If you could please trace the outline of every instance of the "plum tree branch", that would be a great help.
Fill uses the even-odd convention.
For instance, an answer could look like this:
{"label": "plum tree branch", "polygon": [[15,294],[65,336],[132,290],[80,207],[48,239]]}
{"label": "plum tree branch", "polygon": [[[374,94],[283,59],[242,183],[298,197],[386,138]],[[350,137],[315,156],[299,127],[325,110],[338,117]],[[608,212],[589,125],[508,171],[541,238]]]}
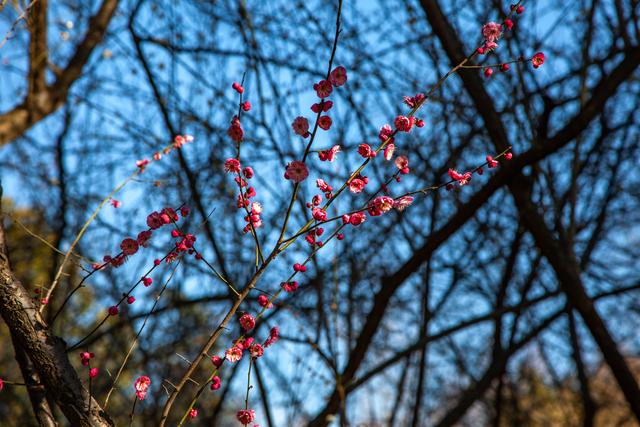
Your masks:
{"label": "plum tree branch", "polygon": [[11,270],[7,242],[3,227],[0,222],[0,314],[9,328],[15,340],[29,357],[42,382],[71,424],[79,426],[113,426],[111,419],[90,396],[88,392],[83,386],[66,353],[64,341],[53,334],[33,303],[29,294]]}

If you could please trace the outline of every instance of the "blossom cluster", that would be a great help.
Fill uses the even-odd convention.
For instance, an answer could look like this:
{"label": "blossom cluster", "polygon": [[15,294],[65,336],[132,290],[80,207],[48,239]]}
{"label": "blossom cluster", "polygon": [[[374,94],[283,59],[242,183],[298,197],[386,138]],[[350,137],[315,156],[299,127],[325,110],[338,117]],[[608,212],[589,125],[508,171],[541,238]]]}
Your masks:
{"label": "blossom cluster", "polygon": [[[334,89],[339,87],[345,84],[347,80],[347,72],[346,68],[342,66],[338,66],[329,73],[328,79],[321,80],[313,85],[313,88],[320,101],[311,105],[311,109],[317,116],[317,126],[321,129],[327,131],[331,128],[333,122],[330,116],[326,114],[333,106],[333,102],[327,99],[332,93]],[[307,166],[303,161],[295,160],[287,164],[284,175],[285,179],[291,180],[296,183],[300,183],[308,177],[309,173]],[[313,134],[308,130],[310,129],[309,120],[303,116],[298,116],[293,121],[291,126],[295,134],[299,135],[304,138],[308,138]],[[322,150],[318,152],[320,160],[325,161],[333,162],[337,153],[340,151],[340,146],[336,145],[331,148],[326,150]]]}
{"label": "blossom cluster", "polygon": [[[514,28],[514,21],[508,17],[501,24],[496,22],[489,22],[483,25],[481,29],[481,34],[484,40],[483,44],[476,49],[476,54],[483,55],[492,52],[498,48],[497,41],[502,37],[505,30],[510,31]],[[486,78],[491,77],[494,71],[493,67],[498,67],[501,72],[507,72],[510,68],[509,63],[502,63],[495,66],[485,66],[483,73]],[[538,68],[544,63],[545,57],[543,52],[538,52],[530,59],[534,68]],[[523,5],[511,5],[511,12],[521,16],[525,9]]]}
{"label": "blossom cluster", "polygon": [[[183,147],[187,143],[193,141],[193,136],[189,135],[177,135],[171,144],[160,151],[155,153],[152,158],[155,162],[161,160],[162,156],[169,154],[173,150],[177,150]],[[146,158],[145,159],[137,160],[136,165],[142,173],[149,164],[152,161]],[[111,203],[116,207],[120,207],[116,200],[115,203]]]}
{"label": "blossom cluster", "polygon": [[[378,141],[360,141],[354,151],[361,159],[362,165],[346,178],[337,191],[323,178],[315,179],[315,188],[305,206],[309,221],[288,242],[302,236],[313,252],[303,261],[294,263],[292,276],[280,283],[280,288],[272,298],[261,294],[256,300],[263,309],[258,315],[240,311],[237,320],[241,333],[221,355],[210,357],[215,369],[209,380],[210,390],[218,390],[223,382],[218,372],[224,363],[238,363],[247,353],[252,364],[264,355],[265,350],[279,339],[279,327],[272,327],[267,338],[261,343],[252,335],[258,331],[257,324],[265,310],[273,306],[272,302],[282,292],[293,295],[301,286],[294,277],[307,271],[310,258],[331,239],[344,240],[342,230],[362,226],[368,219],[381,216],[394,210],[402,211],[413,203],[415,195],[425,190],[420,190],[393,197],[387,187],[411,172],[409,157],[398,152],[400,138],[425,125],[425,121],[415,115],[428,99],[430,92],[404,96],[403,100],[409,111],[396,116],[391,123],[383,125],[378,132]],[[331,70],[325,79],[315,82],[312,87],[318,99],[309,107],[316,116],[315,125],[302,115],[296,116],[290,124],[294,134],[308,141],[302,159],[289,161],[284,168],[284,178],[295,183],[292,197],[293,201],[300,186],[310,175],[309,153],[317,153],[320,162],[334,162],[342,149],[339,144],[333,144],[329,149],[311,150],[317,130],[329,131],[333,124],[330,114],[335,102],[329,99],[335,90],[347,83],[347,69],[342,65]],[[245,88],[239,83],[233,83],[232,88],[240,98],[238,113],[232,117],[226,133],[235,144],[236,155],[225,160],[224,171],[233,175],[238,188],[236,207],[245,211],[243,232],[254,234],[258,254],[259,243],[255,230],[263,225],[261,204],[253,200],[258,193],[250,183],[255,174],[252,168],[240,162],[240,148],[246,134],[241,121],[243,113],[251,110],[251,104],[243,99]],[[117,268],[142,248],[147,247],[154,232],[165,225],[174,224],[170,234],[175,241],[174,246],[165,258],[167,263],[186,253],[201,259],[194,247],[196,237],[179,229],[176,222],[190,213],[188,207],[184,206],[177,211],[168,207],[147,216],[148,229],[140,232],[136,238],[126,237],[120,244],[121,253],[114,257],[105,256],[104,263]],[[497,167],[500,158],[511,159],[511,152],[504,152],[495,157],[487,156],[483,165],[464,172],[452,168],[448,169],[449,182],[432,188],[453,189],[455,183],[462,187],[470,184],[474,173],[482,175],[485,164],[489,169]],[[502,23],[490,22],[481,27],[482,45],[476,51],[476,55],[484,55],[494,51],[505,32],[513,30],[514,22],[508,17]],[[381,157],[387,162],[389,178],[378,186],[364,172],[364,166]],[[364,199],[357,208],[330,217],[329,206],[343,191],[355,199]],[[144,400],[152,380],[143,374],[134,382],[137,400]],[[236,412],[236,419],[245,426],[255,421],[255,411],[246,407]],[[178,136],[170,148],[163,150],[164,155],[192,140],[190,136]],[[545,61],[544,53],[538,51],[530,60],[534,68],[539,68]],[[82,352],[81,363],[87,367],[94,353]],[[274,250],[279,251],[283,242],[289,210],[281,236]],[[194,419],[199,411],[192,405],[184,414]],[[146,288],[154,283],[151,277],[144,276],[140,281]],[[336,225],[335,233],[325,233],[325,227],[334,221]],[[514,6],[511,12],[517,15],[524,13],[524,6]],[[138,162],[138,167],[142,170],[151,162],[145,159]],[[493,66],[485,66],[484,73],[488,78],[493,72]],[[108,313],[113,316],[118,314],[118,306],[112,306]],[[499,64],[500,71],[508,71],[509,64]],[[92,379],[99,372],[92,367],[89,374]],[[130,305],[136,298],[128,295],[127,301]],[[121,203],[112,199],[111,204],[117,208]],[[162,154],[156,153],[153,160],[160,160]],[[161,260],[155,260],[154,264],[159,265]]]}
{"label": "blossom cluster", "polygon": [[[242,167],[239,158],[228,158],[224,164],[224,170],[228,173],[232,173],[237,175],[234,179],[239,188],[239,193],[237,197],[236,208],[243,209],[247,212],[244,218],[246,224],[243,230],[245,234],[260,227],[263,225],[261,218],[262,208],[260,203],[249,200],[257,195],[254,187],[249,185],[249,180],[254,177],[254,171],[250,166]],[[231,126],[240,126],[239,118],[235,116]],[[236,139],[232,136],[233,141],[240,143],[242,138]],[[238,92],[243,93],[244,89],[242,87],[242,92]]]}
{"label": "blossom cluster", "polygon": [[134,384],[135,393],[138,399],[142,400],[145,398],[151,383],[151,379],[147,376],[142,375],[136,380]]}
{"label": "blossom cluster", "polygon": [[90,367],[90,360],[94,358],[95,354],[94,353],[85,351],[86,352],[81,352],[80,356],[81,362],[82,365],[89,368],[89,378],[94,378],[98,375],[99,371],[100,370],[96,367]]}
{"label": "blossom cluster", "polygon": [[[103,264],[93,264],[94,270],[101,269],[109,265],[115,268],[122,266],[127,260],[131,256],[135,254],[142,248],[147,248],[149,244],[154,231],[168,224],[176,223],[180,217],[173,208],[167,207],[159,211],[154,211],[147,216],[146,223],[149,228],[138,233],[136,238],[128,237],[124,238],[120,244],[121,252],[115,256],[105,255],[103,258]],[[189,206],[182,206],[179,210],[181,216],[185,217],[189,215],[190,211]],[[177,244],[177,250],[179,249]]]}
{"label": "blossom cluster", "polygon": [[[242,337],[237,339],[230,348],[225,351],[225,359],[232,364],[241,360],[245,351],[249,353],[252,359],[256,359],[260,357],[264,354],[264,348],[268,347],[277,341],[279,335],[279,331],[278,327],[272,327],[269,333],[269,336],[262,344],[253,342],[256,340],[252,337]],[[239,320],[241,326],[246,333],[255,327],[255,319],[250,315],[245,313]],[[212,361],[216,367],[220,367],[222,363],[222,358],[215,356],[213,356]]]}

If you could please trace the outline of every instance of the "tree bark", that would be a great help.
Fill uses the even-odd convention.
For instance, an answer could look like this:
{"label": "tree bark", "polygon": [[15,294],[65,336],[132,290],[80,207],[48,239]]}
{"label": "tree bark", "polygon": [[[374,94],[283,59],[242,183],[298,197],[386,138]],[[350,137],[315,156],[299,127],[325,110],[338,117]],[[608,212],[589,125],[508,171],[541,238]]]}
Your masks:
{"label": "tree bark", "polygon": [[50,406],[47,400],[46,391],[44,387],[40,382],[40,378],[24,350],[16,339],[12,332],[12,338],[15,354],[15,358],[19,365],[27,390],[35,418],[39,426],[48,427],[54,427],[58,426]]}
{"label": "tree bark", "polygon": [[[27,355],[44,386],[69,421],[74,426],[114,426],[113,422],[83,386],[68,358],[64,341],[51,333],[46,323],[37,310],[30,295],[15,276],[10,268],[6,238],[3,225],[0,221],[0,314],[6,323],[14,339]],[[91,398],[90,412],[89,403]]]}

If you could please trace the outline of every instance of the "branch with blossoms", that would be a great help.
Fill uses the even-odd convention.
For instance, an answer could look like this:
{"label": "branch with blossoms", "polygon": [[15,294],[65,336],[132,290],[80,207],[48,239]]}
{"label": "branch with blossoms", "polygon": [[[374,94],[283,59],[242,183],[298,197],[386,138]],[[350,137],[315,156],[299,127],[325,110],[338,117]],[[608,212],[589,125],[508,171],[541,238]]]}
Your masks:
{"label": "branch with blossoms", "polygon": [[[108,196],[103,199],[76,235],[65,255],[58,269],[51,285],[48,289],[46,295],[40,300],[41,304],[38,311],[42,312],[54,292],[74,249],[90,225],[96,218],[105,205],[109,203],[116,209],[121,206],[121,202],[113,198],[118,193],[143,172],[152,161],[146,158],[136,161],[136,170],[122,182],[114,188]],[[123,241],[121,245],[123,251],[115,257],[115,259],[104,260],[105,265],[109,263],[115,266],[118,266],[125,262],[127,256],[125,250],[135,253],[140,245],[146,245],[150,234],[138,235],[138,240],[131,239]],[[177,135],[172,143],[166,146],[160,151],[156,152],[153,156],[153,160],[157,161],[161,160],[162,156],[170,153],[174,150],[179,150],[187,143],[193,141],[193,137],[189,135]],[[79,289],[85,280],[102,266],[94,265],[92,271],[86,276],[72,293]],[[69,295],[54,316],[54,320],[64,307],[71,295]]]}
{"label": "branch with blossoms", "polygon": [[[363,143],[358,148],[358,154],[365,159],[347,178],[336,191],[323,179],[319,178],[315,183],[321,193],[314,195],[306,205],[312,218],[290,237],[285,236],[301,184],[309,177],[308,157],[311,152],[317,153],[320,161],[333,162],[342,148],[337,144],[328,149],[311,150],[319,128],[328,132],[332,124],[330,116],[322,114],[331,110],[333,102],[327,99],[333,91],[346,83],[348,74],[343,66],[331,69],[340,30],[340,6],[337,17],[335,37],[326,78],[312,85],[320,101],[310,106],[316,116],[313,128],[306,117],[298,116],[293,120],[292,127],[294,133],[308,140],[301,159],[289,162],[285,167],[284,178],[293,182],[293,189],[284,217],[278,238],[271,252],[260,264],[256,261],[256,272],[246,285],[238,299],[201,349],[171,393],[163,410],[161,424],[165,424],[175,399],[221,334],[272,261],[303,235],[312,248],[311,253],[301,262],[293,264],[293,272],[270,298],[262,295],[257,299],[262,308],[255,317],[245,312],[238,318],[243,332],[225,352],[224,357],[213,356],[214,371],[209,377],[213,390],[219,387],[219,371],[224,361],[234,363],[240,361],[245,350],[250,352],[250,367],[262,355],[263,349],[277,339],[278,329],[272,328],[269,338],[262,345],[254,343],[254,338],[246,336],[282,292],[295,292],[299,285],[294,277],[307,271],[307,264],[331,239],[344,240],[343,228],[347,225],[357,227],[366,221],[367,214],[371,217],[379,216],[393,209],[402,210],[412,203],[414,195],[427,193],[443,188],[451,190],[456,182],[460,186],[469,185],[473,174],[482,175],[485,167],[495,168],[501,158],[508,160],[512,157],[510,149],[486,158],[485,162],[462,174],[451,168],[448,172],[449,180],[443,183],[410,191],[395,197],[377,194],[388,191],[388,185],[394,181],[400,182],[401,176],[409,173],[409,158],[403,155],[396,157],[394,163],[398,170],[360,207],[328,219],[327,210],[347,189],[354,194],[361,194],[370,181],[363,173],[367,165],[381,153],[386,162],[394,159],[396,144],[395,138],[401,133],[409,133],[415,128],[421,128],[426,123],[415,114],[451,75],[464,68],[483,68],[486,77],[492,74],[485,71],[498,67],[502,72],[509,70],[509,64],[531,61],[535,69],[544,63],[544,54],[538,53],[528,60],[521,58],[503,63],[481,66],[467,64],[478,55],[488,55],[498,47],[496,42],[502,35],[504,28],[511,30],[514,25],[510,18],[512,14],[521,14],[525,8],[519,3],[513,6],[503,24],[489,23],[482,27],[483,42],[474,52],[440,78],[427,93],[404,98],[410,110],[407,114],[396,117],[393,128],[384,124],[379,133],[380,144],[375,148]],[[239,154],[225,162],[225,171],[235,174],[240,189],[237,206],[245,210],[245,233],[251,231],[255,239],[255,228],[262,225],[260,203],[249,201],[256,193],[252,186],[243,191],[248,185],[245,179],[253,178],[254,170],[241,164]],[[233,118],[228,133],[239,148],[245,133],[238,115]],[[342,223],[324,241],[317,239],[325,233],[322,226],[341,219]],[[238,412],[238,420],[245,426],[253,421],[254,414],[247,408]],[[182,418],[183,422],[192,411],[205,386],[201,384]],[[235,82],[232,88],[242,95],[245,89]],[[327,200],[322,207],[322,195]]]}
{"label": "branch with blossoms", "polygon": [[175,228],[171,230],[170,234],[174,241],[169,250],[162,258],[157,258],[153,261],[153,265],[126,291],[116,303],[108,308],[107,313],[99,323],[87,334],[75,344],[69,347],[68,352],[78,348],[103,326],[109,318],[119,314],[119,306],[126,301],[127,305],[133,304],[136,300],[133,293],[140,284],[149,287],[154,281],[149,275],[164,262],[168,264],[181,259],[185,254],[192,255],[197,261],[202,261],[215,272],[219,279],[236,295],[238,294],[233,285],[217,273],[215,269],[195,248],[196,236],[192,234],[182,232],[177,224],[180,217],[178,211],[183,218],[189,215],[190,211],[187,206],[182,206],[176,211],[171,208],[165,208],[160,212],[153,211],[146,219],[150,229],[140,232],[137,239],[125,238],[120,245],[122,251],[115,257],[105,255],[103,264],[94,266],[94,270],[77,285],[66,298],[63,306],[79,288],[83,286],[84,281],[94,272],[101,270],[108,266],[117,268],[121,266],[141,248],[146,248],[152,235],[152,231],[156,230],[166,225],[174,225]]}

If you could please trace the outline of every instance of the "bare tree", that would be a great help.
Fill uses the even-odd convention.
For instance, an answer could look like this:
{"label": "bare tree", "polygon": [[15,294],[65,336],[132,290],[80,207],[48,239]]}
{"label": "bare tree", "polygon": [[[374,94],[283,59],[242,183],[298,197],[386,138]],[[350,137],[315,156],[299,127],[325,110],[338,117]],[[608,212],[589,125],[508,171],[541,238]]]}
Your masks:
{"label": "bare tree", "polygon": [[[7,57],[6,97],[0,98],[0,166],[6,195],[40,213],[52,233],[27,233],[24,244],[3,235],[0,310],[15,351],[1,358],[20,367],[22,380],[0,371],[8,389],[27,392],[36,421],[44,426],[62,422],[58,408],[71,424],[137,423],[142,425],[179,424],[194,401],[203,425],[237,425],[236,410],[245,408],[245,395],[264,425],[534,425],[539,416],[569,425],[608,425],[606,419],[640,421],[640,393],[634,361],[638,354],[638,192],[640,28],[636,1],[518,2],[523,14],[500,2],[431,0],[356,2],[135,1],[57,2],[40,0],[4,17],[12,32],[0,52]],[[213,373],[208,357],[223,354],[241,334],[239,314],[260,312],[259,297],[272,297],[310,250],[304,239],[313,215],[306,205],[318,190],[282,179],[286,163],[305,157],[314,178],[322,178],[337,189],[363,162],[358,145],[377,143],[379,128],[407,110],[401,97],[428,93],[427,103],[415,112],[425,127],[395,136],[396,154],[408,155],[410,172],[397,183],[390,175],[398,170],[379,156],[362,171],[371,183],[361,195],[347,193],[325,210],[330,219],[364,204],[386,182],[393,197],[418,189],[412,205],[343,230],[345,241],[331,242],[309,261],[297,292],[281,294],[249,335],[260,341],[279,325],[281,340],[251,365],[249,391],[246,360],[220,368],[221,389],[208,390]],[[123,267],[97,270],[90,265],[118,253],[121,240],[144,229],[149,212],[185,205],[193,211],[178,223],[179,230],[196,235],[195,248],[205,261],[186,256],[174,264],[153,265],[175,246],[168,233],[155,233],[144,255],[131,256]],[[223,173],[226,158],[241,156],[227,134],[231,117],[241,114],[243,135],[241,162],[256,171],[250,182],[262,204],[262,228],[243,233],[245,211],[236,209],[237,183]],[[327,76],[327,63],[347,68],[348,83],[332,92],[331,131],[314,130],[312,151],[290,127],[318,99],[311,85]],[[514,25],[491,54],[476,55],[482,24],[510,17]],[[192,134],[195,141],[130,176],[137,160],[153,155],[182,134]],[[22,277],[8,259],[35,259],[47,278]],[[473,171],[471,184],[447,190],[448,169]],[[132,409],[136,377],[151,376],[149,396]],[[477,174],[487,155],[513,152],[511,160]],[[242,80],[252,110],[242,112],[230,83]],[[92,362],[101,372],[90,381],[77,353],[95,352]],[[5,401],[0,393],[0,414],[23,411],[28,399]],[[343,146],[336,162],[319,162],[317,151]],[[545,65],[535,70],[528,61],[536,51],[546,52]],[[507,63],[508,70],[484,77],[484,67]],[[153,277],[153,286],[135,288],[143,276]],[[543,410],[555,399],[567,410]],[[14,214],[4,216],[6,225],[19,228]],[[120,300],[118,317],[104,314]],[[616,390],[614,399],[604,399],[602,390]],[[35,291],[51,294],[44,306]],[[133,285],[137,302],[125,304]],[[110,207],[108,193],[123,206]]]}

